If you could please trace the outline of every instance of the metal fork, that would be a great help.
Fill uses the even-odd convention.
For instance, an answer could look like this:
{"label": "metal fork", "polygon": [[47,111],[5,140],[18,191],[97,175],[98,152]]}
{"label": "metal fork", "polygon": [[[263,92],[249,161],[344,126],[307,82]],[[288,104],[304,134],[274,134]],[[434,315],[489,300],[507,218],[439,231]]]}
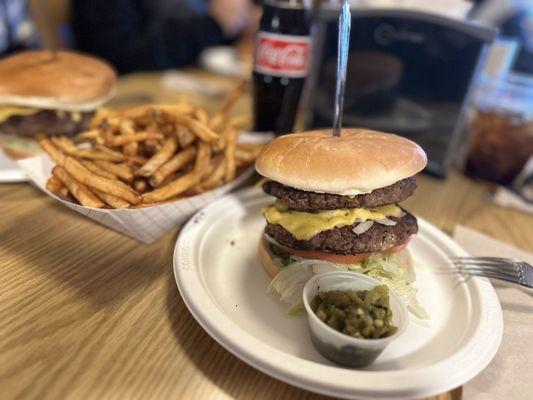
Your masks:
{"label": "metal fork", "polygon": [[451,260],[461,274],[485,277],[506,281],[529,289],[533,289],[533,267],[529,264],[525,262],[511,259],[494,257],[452,257]]}

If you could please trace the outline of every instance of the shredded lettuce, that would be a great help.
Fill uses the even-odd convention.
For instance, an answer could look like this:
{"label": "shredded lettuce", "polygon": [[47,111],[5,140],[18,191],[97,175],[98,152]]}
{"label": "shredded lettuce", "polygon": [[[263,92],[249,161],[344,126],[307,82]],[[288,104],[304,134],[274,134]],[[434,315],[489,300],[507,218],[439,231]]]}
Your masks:
{"label": "shredded lettuce", "polygon": [[299,260],[297,260],[297,259],[292,256],[287,256],[289,257],[279,258],[279,261],[283,268],[286,267],[291,264]]}
{"label": "shredded lettuce", "polygon": [[411,265],[410,255],[407,251],[391,254],[373,253],[365,260],[356,264],[336,264],[320,260],[308,260],[292,256],[293,261],[287,264],[273,279],[268,287],[268,293],[277,293],[281,295],[281,300],[291,306],[289,312],[293,313],[303,309],[302,294],[304,285],[313,275],[338,270],[349,270],[366,274],[383,282],[403,300],[412,314],[421,319],[428,319],[429,315],[419,303],[416,297],[417,289],[411,287],[415,277]]}
{"label": "shredded lettuce", "polygon": [[290,305],[289,313],[295,313],[300,311],[303,307],[302,300],[303,288],[306,283],[314,274],[312,267],[312,265],[301,265],[300,262],[294,262],[286,267],[273,278],[267,289],[268,294],[277,293],[280,295],[280,300]]}

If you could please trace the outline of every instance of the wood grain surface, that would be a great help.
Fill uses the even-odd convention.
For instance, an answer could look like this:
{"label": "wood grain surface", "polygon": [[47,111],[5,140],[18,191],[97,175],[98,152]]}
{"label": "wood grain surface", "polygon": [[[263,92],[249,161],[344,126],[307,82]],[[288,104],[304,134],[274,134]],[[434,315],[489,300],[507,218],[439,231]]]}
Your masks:
{"label": "wood grain surface", "polygon": [[[0,192],[0,399],[231,399],[319,399],[324,397],[291,386],[264,375],[233,356],[208,336],[190,315],[178,293],[172,273],[172,253],[179,231],[178,227],[151,245],[144,245],[106,228],[68,209],[27,184],[2,184]],[[411,211],[450,233],[456,224],[466,225],[527,250],[533,251],[533,217],[492,205],[486,200],[487,186],[453,174],[445,181],[420,175],[418,192],[404,204]],[[176,95],[158,87],[159,77],[155,75],[140,75],[128,78],[121,83],[118,99],[137,98],[135,93],[153,92],[154,99],[172,100]],[[431,399],[457,399],[461,397],[461,389]]]}

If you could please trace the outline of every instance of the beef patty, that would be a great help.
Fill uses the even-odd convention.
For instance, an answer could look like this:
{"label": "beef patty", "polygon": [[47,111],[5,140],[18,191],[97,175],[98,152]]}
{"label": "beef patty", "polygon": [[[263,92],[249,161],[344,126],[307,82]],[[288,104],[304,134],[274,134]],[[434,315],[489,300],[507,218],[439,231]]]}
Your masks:
{"label": "beef patty", "polygon": [[42,134],[46,136],[61,135],[66,135],[71,136],[88,128],[90,120],[94,113],[92,112],[86,112],[80,113],[80,117],[77,122],[72,118],[69,112],[59,113],[53,110],[44,110],[32,115],[20,116],[12,116],[0,124],[0,132],[3,134],[14,135],[29,138],[34,138],[37,134]]}
{"label": "beef patty", "polygon": [[289,187],[274,181],[268,181],[263,184],[263,190],[267,193],[280,199],[289,209],[306,211],[311,210],[329,210],[341,208],[369,208],[401,202],[413,194],[417,186],[414,178],[410,177],[397,182],[387,187],[376,189],[369,193],[353,196],[354,197],[325,193],[320,193],[305,191]]}
{"label": "beef patty", "polygon": [[388,217],[398,223],[394,226],[386,226],[375,222],[370,229],[359,235],[355,234],[352,230],[356,225],[346,226],[323,231],[308,240],[298,240],[288,231],[280,225],[268,223],[266,227],[265,232],[279,243],[291,248],[303,250],[312,250],[336,254],[351,255],[362,253],[380,252],[389,248],[403,244],[410,235],[414,234],[418,231],[417,220],[412,214],[406,213],[403,217],[399,218]]}

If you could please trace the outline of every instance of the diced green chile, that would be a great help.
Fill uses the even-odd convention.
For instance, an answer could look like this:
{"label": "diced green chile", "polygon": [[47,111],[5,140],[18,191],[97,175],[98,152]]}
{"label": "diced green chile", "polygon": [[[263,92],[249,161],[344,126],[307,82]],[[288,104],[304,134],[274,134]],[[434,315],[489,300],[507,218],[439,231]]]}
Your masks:
{"label": "diced green chile", "polygon": [[365,339],[375,339],[387,337],[395,333],[398,328],[392,324],[392,312],[390,308],[388,287],[384,285],[379,285],[370,290],[360,291],[347,290],[343,291],[337,290],[325,292],[319,292],[312,300],[310,306],[319,319],[334,329],[338,331],[356,338]]}

